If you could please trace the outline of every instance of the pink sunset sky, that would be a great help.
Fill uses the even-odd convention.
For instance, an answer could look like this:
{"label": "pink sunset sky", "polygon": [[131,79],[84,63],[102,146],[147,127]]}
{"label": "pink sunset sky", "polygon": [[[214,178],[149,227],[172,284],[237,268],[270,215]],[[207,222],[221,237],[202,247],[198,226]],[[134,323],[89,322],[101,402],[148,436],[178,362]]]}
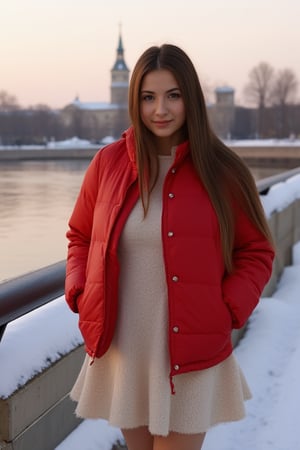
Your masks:
{"label": "pink sunset sky", "polygon": [[110,71],[115,61],[120,22],[122,33],[126,63],[131,70],[141,52],[151,45],[158,45],[167,42],[181,46],[189,55],[193,61],[203,84],[211,89],[224,84],[234,87],[236,91],[236,103],[243,103],[243,89],[248,80],[249,71],[261,61],[266,61],[276,70],[288,68],[293,69],[300,82],[300,58],[299,54],[300,34],[299,20],[300,14],[300,0],[154,0],[147,2],[135,0],[8,0],[1,5],[0,22],[0,89],[16,97],[20,105],[25,107],[41,103],[60,108],[71,102],[77,94],[82,101],[110,101]]}

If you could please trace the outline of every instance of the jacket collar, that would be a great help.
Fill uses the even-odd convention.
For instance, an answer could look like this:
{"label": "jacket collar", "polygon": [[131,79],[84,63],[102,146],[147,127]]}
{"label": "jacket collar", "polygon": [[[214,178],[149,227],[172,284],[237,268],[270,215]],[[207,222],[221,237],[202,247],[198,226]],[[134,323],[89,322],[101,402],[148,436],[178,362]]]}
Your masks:
{"label": "jacket collar", "polygon": [[122,133],[122,137],[125,138],[127,151],[130,161],[134,164],[132,165],[136,166],[136,160],[135,143],[134,130],[132,126],[126,130]]}

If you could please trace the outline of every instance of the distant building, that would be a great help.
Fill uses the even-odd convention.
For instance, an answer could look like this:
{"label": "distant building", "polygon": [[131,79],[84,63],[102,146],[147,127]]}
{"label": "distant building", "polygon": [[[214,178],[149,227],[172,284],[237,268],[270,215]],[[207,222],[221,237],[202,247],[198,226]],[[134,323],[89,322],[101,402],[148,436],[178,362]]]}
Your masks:
{"label": "distant building", "polygon": [[110,102],[83,102],[77,97],[60,112],[64,123],[70,129],[70,135],[72,135],[93,140],[100,141],[108,136],[117,139],[125,129],[129,126],[128,104],[129,71],[124,58],[124,51],[121,33],[118,43],[116,60],[111,70]]}
{"label": "distant building", "polygon": [[234,131],[235,117],[234,88],[228,86],[224,86],[215,88],[215,103],[208,107],[208,112],[210,120],[212,127],[217,135],[221,138],[227,139],[232,137]]}

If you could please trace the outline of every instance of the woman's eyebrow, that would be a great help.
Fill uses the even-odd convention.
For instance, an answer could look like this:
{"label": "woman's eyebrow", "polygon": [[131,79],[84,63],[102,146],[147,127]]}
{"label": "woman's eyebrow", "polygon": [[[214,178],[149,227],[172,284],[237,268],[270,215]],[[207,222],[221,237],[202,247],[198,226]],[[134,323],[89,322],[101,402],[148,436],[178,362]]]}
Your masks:
{"label": "woman's eyebrow", "polygon": [[[176,87],[169,89],[165,92],[168,93],[175,91],[180,91],[179,87]],[[151,93],[151,94],[155,93],[155,91],[147,90],[149,89],[145,89],[140,91],[142,92],[140,93]]]}

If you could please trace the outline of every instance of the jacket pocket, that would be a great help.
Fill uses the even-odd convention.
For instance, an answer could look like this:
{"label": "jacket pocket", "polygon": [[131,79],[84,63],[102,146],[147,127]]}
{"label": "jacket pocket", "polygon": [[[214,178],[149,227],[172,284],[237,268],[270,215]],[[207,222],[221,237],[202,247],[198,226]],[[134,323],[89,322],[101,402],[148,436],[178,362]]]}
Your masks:
{"label": "jacket pocket", "polygon": [[173,336],[174,350],[175,348],[174,359],[180,364],[186,365],[187,364],[197,363],[204,364],[217,358],[229,349],[231,349],[231,334],[229,331],[226,333],[220,333],[214,332],[208,333],[186,334],[178,334]]}
{"label": "jacket pocket", "polygon": [[197,288],[194,286],[188,289],[185,287],[181,294],[177,299],[178,306],[175,311],[177,317],[173,317],[174,324],[180,326],[183,333],[190,334],[211,334],[227,334],[231,332],[232,328],[232,319],[231,314],[223,299],[221,286],[213,285],[202,285]]}

